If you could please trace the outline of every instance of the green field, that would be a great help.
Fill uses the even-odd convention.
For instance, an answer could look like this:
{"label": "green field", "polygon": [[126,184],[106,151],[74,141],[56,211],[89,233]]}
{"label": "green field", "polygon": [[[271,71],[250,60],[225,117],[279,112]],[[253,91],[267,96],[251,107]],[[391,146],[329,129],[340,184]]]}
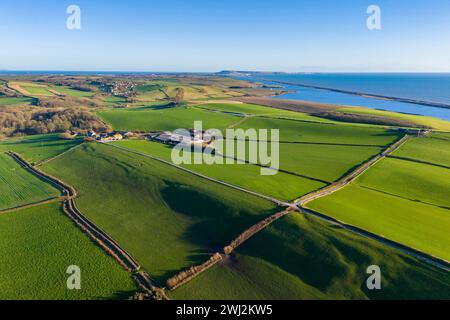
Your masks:
{"label": "green field", "polygon": [[8,140],[0,140],[0,152],[3,153],[7,151],[13,151],[18,153],[28,161],[34,163],[54,157],[67,150],[78,145],[83,141],[81,137],[73,140],[66,140],[60,139],[58,134],[48,134],[46,135],[38,135],[7,139]]}
{"label": "green field", "polygon": [[[58,204],[44,205],[33,208],[0,215],[0,227],[2,235],[0,239],[0,299],[52,299],[127,299],[132,296],[136,289],[130,276],[119,264],[105,253],[97,246],[65,216]],[[67,278],[66,269],[72,265],[78,265],[81,270],[81,290],[68,290],[66,284]]]}
{"label": "green field", "polygon": [[424,126],[432,128],[438,130],[443,130],[450,131],[450,121],[448,121],[432,117],[417,115],[401,113],[394,112],[360,107],[344,107],[337,109],[337,111],[347,113],[352,113],[362,115],[369,115],[380,116],[389,118],[394,119],[405,120],[409,122],[417,124],[419,126]]}
{"label": "green field", "polygon": [[409,200],[377,191],[372,190],[353,184],[330,196],[313,201],[308,207],[352,225],[357,226],[368,231],[447,260],[450,259],[449,247],[450,243],[450,235],[448,231],[450,227],[450,216],[448,210],[435,206]]}
{"label": "green field", "polygon": [[450,199],[449,195],[450,187],[450,170],[435,166],[391,158],[385,159],[369,170],[358,180],[358,185],[383,192],[413,201],[438,206],[445,208],[450,209]]}
{"label": "green field", "polygon": [[439,134],[433,134],[432,137],[417,138],[411,139],[394,153],[393,155],[396,156],[414,160],[422,161],[442,166],[450,167],[450,140],[439,139]]}
{"label": "green field", "polygon": [[0,156],[0,210],[16,207],[52,198],[58,197],[60,192],[33,175],[20,166],[13,158],[8,155],[1,153]]}
{"label": "green field", "polygon": [[314,123],[310,122],[253,117],[249,118],[237,127],[247,129],[280,129],[280,141],[285,142],[314,142],[336,144],[350,144],[384,146],[391,143],[401,135],[397,132],[392,132],[381,127],[341,124]]}
{"label": "green field", "polygon": [[24,97],[20,98],[16,97],[0,97],[0,107],[3,106],[22,105],[28,105],[32,103],[33,102],[33,98]]}
{"label": "green field", "polygon": [[[382,151],[382,147],[360,146],[330,145],[307,143],[279,143],[280,169],[299,174],[316,179],[320,179],[328,182],[332,182],[338,179],[353,169]],[[239,156],[237,150],[239,144],[236,142],[234,149],[234,154],[236,158],[254,163],[249,155],[249,141],[242,142],[245,146],[245,156]],[[212,143],[223,150],[220,154],[226,154],[227,150],[227,142],[223,140],[217,140]],[[271,155],[271,144],[268,144],[268,154]]]}
{"label": "green field", "polygon": [[392,158],[384,159],[358,178],[354,184],[341,190],[334,194],[314,201],[307,205],[313,209],[353,225],[439,257],[449,260],[450,235],[448,231],[450,227],[450,217],[449,213],[450,203],[448,196],[450,189],[450,170],[445,167],[447,160],[448,141],[425,137],[410,139],[394,153],[394,156],[409,158],[413,160],[407,160]]}
{"label": "green field", "polygon": [[182,128],[187,129],[194,127],[194,121],[203,121],[203,129],[207,130],[212,128],[223,129],[240,120],[240,117],[205,111],[194,108],[184,107],[178,107],[166,108],[159,106],[151,106],[153,107],[124,110],[111,110],[99,111],[98,115],[111,125],[115,130],[141,130],[145,131],[160,130],[174,130]]}
{"label": "green field", "polygon": [[87,98],[92,97],[95,93],[96,92],[78,90],[67,86],[52,86],[49,88],[63,95],[66,95],[74,97],[82,97]]}
{"label": "green field", "polygon": [[109,96],[103,96],[102,98],[106,105],[108,106],[112,106],[124,104],[127,102],[127,99],[123,97],[117,96],[113,96],[107,95]]}
{"label": "green field", "polygon": [[55,94],[49,91],[50,88],[48,86],[31,84],[22,84],[21,87],[25,90],[31,95],[39,95],[52,96]]}
{"label": "green field", "polygon": [[[169,297],[175,299],[332,299],[447,299],[450,293],[450,280],[446,272],[433,268],[373,241],[332,226],[315,218],[295,213],[276,222],[266,229],[252,238],[236,251],[238,252],[225,261],[202,274],[187,284],[169,293]],[[365,284],[368,276],[366,272],[367,267],[374,264],[379,266],[382,271],[382,290],[367,290]]]}
{"label": "green field", "polygon": [[132,255],[157,282],[161,283],[175,273],[194,264],[203,263],[210,253],[221,248],[241,232],[275,210],[274,205],[269,202],[197,177],[156,161],[100,144],[85,144],[44,165],[43,169],[75,187],[79,194],[77,205],[84,214],[111,236]]}
{"label": "green field", "polygon": [[[324,183],[297,176],[279,172],[275,175],[269,176],[262,176],[260,167],[255,165],[236,163],[234,164],[183,164],[182,166],[186,168],[205,175],[209,177],[248,189],[265,195],[274,197],[280,200],[294,200],[300,196],[325,186]],[[115,142],[116,145],[151,155],[167,161],[171,161],[171,156],[172,148],[162,144],[154,142],[139,140],[130,140]]]}
{"label": "green field", "polygon": [[197,108],[209,110],[214,110],[222,112],[236,113],[240,114],[249,115],[263,116],[277,118],[286,118],[304,120],[312,121],[317,122],[323,122],[332,123],[332,121],[321,118],[316,117],[303,113],[286,110],[277,109],[269,107],[262,106],[250,104],[230,103],[215,103],[211,103],[198,105]]}

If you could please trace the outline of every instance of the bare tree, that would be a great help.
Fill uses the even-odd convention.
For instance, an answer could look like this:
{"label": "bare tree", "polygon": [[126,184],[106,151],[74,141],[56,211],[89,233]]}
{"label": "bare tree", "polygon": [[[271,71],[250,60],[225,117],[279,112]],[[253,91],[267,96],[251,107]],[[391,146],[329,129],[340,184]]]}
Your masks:
{"label": "bare tree", "polygon": [[184,100],[184,88],[178,88],[177,91],[177,93],[175,97],[174,98],[174,102],[177,106],[178,105]]}

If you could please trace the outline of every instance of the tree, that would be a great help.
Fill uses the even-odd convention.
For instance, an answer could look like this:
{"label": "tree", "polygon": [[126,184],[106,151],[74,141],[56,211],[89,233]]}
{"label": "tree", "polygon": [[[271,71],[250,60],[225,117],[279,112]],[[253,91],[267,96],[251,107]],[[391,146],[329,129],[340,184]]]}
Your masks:
{"label": "tree", "polygon": [[184,89],[182,88],[178,88],[177,93],[174,99],[174,103],[177,105],[179,105],[184,99]]}

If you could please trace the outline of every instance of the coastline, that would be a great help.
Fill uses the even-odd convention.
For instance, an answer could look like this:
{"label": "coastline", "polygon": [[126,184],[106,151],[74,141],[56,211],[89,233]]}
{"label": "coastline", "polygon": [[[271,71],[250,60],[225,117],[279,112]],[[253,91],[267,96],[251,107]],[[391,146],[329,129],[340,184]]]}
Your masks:
{"label": "coastline", "polygon": [[435,107],[445,109],[450,109],[450,104],[438,103],[428,101],[411,99],[380,95],[360,92],[326,87],[297,83],[288,82],[276,80],[266,79],[258,79],[258,80],[287,85],[316,89],[330,91],[340,93],[349,94],[366,98],[372,98],[398,102],[407,103],[432,107]]}

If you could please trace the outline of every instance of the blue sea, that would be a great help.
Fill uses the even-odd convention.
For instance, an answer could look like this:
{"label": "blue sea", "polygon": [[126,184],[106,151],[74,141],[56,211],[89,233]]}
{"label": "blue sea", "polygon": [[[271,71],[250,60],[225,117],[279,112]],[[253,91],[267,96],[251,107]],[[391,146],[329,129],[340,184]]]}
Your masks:
{"label": "blue sea", "polygon": [[[450,120],[450,109],[429,106],[361,96],[357,95],[301,86],[306,85],[377,95],[445,104],[450,105],[450,74],[343,74],[322,74],[253,74],[242,79],[258,81],[266,84],[281,85],[284,89],[293,92],[278,96],[279,99],[291,99],[351,106],[362,106],[375,109],[430,116],[443,119]],[[290,84],[281,84],[277,82],[285,82]]]}

